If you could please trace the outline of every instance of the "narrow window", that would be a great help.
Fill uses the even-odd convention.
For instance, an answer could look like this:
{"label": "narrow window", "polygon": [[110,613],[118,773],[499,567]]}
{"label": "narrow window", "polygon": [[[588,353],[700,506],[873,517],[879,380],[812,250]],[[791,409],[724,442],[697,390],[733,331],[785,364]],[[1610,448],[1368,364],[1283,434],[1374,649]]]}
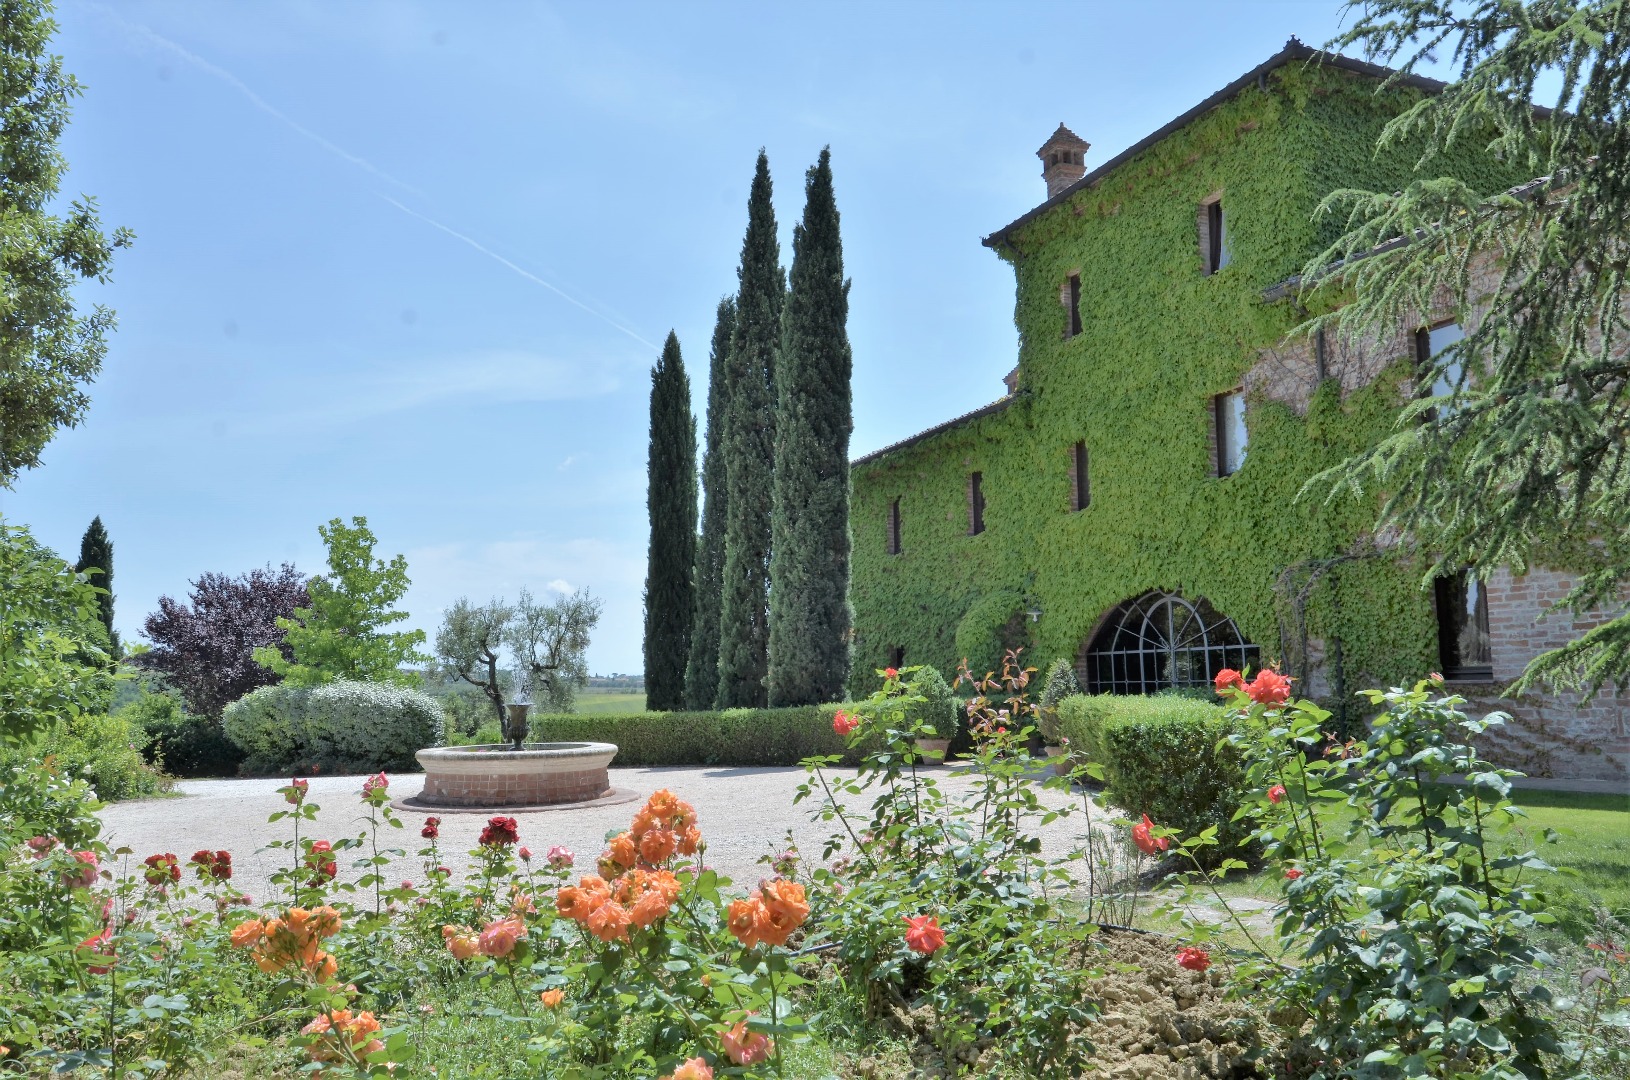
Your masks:
{"label": "narrow window", "polygon": [[1485,585],[1467,570],[1456,574],[1438,578],[1434,583],[1442,675],[1449,679],[1491,680],[1493,676],[1487,599]]}
{"label": "narrow window", "polygon": [[[1429,397],[1447,397],[1453,393],[1461,381],[1463,369],[1459,356],[1453,355],[1444,360],[1442,354],[1465,336],[1458,323],[1448,322],[1431,328],[1418,331],[1416,337],[1417,360],[1420,384],[1424,387],[1427,377],[1433,378]],[[1442,363],[1442,371],[1436,369]]]}
{"label": "narrow window", "polygon": [[1205,205],[1206,235],[1206,275],[1216,273],[1228,265],[1230,261],[1230,254],[1227,240],[1225,215],[1222,202],[1219,197]]}
{"label": "narrow window", "polygon": [[896,498],[890,502],[887,521],[886,546],[887,554],[896,555],[901,554],[901,524],[900,499]]}
{"label": "narrow window", "polygon": [[1089,464],[1088,453],[1084,441],[1078,441],[1073,446],[1071,452],[1072,474],[1072,511],[1078,511],[1086,509],[1090,503]]}
{"label": "narrow window", "polygon": [[1067,280],[1067,315],[1066,338],[1073,338],[1081,333],[1082,327],[1080,304],[1081,293],[1080,278],[1078,273],[1071,273]]}
{"label": "narrow window", "polygon": [[1322,327],[1316,333],[1314,344],[1316,382],[1321,384],[1329,377],[1328,358],[1328,347],[1326,331]]}
{"label": "narrow window", "polygon": [[1217,395],[1214,400],[1216,457],[1217,475],[1223,478],[1237,472],[1244,462],[1246,453],[1247,435],[1245,420],[1245,403],[1243,390],[1236,390],[1228,393]]}
{"label": "narrow window", "polygon": [[970,475],[969,486],[969,535],[975,535],[983,532],[985,528],[984,519],[985,500],[982,491],[982,473],[973,471]]}
{"label": "narrow window", "polygon": [[901,668],[905,666],[905,651],[903,646],[896,645],[891,647],[889,653],[889,662],[888,666],[897,669]]}

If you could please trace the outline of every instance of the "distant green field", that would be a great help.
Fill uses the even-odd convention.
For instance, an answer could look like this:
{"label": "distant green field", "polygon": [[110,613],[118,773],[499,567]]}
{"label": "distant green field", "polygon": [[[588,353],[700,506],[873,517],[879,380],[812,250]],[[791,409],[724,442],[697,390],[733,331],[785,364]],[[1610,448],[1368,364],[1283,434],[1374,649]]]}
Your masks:
{"label": "distant green field", "polygon": [[644,691],[586,690],[579,693],[577,700],[577,712],[588,714],[609,714],[643,712],[647,706]]}

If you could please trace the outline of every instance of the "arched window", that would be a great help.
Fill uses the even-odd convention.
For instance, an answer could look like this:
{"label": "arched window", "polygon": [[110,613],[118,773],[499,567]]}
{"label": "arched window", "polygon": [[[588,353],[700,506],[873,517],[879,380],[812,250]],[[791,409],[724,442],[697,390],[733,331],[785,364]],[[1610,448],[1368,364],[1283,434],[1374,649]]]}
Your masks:
{"label": "arched window", "polygon": [[1215,610],[1204,598],[1189,600],[1177,595],[1154,591],[1119,605],[1104,621],[1101,628],[1084,647],[1077,664],[1080,680],[1088,693],[1149,694],[1172,688],[1209,686],[1217,673],[1225,668],[1241,669],[1259,666],[1260,649],[1243,638],[1233,621]]}

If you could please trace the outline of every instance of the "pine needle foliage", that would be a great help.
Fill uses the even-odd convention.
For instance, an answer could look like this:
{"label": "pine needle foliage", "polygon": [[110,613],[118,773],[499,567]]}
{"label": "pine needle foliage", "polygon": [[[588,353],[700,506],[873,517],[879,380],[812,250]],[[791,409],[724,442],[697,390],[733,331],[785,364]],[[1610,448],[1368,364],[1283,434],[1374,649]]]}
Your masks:
{"label": "pine needle foliage", "polygon": [[685,679],[685,700],[688,711],[711,710],[717,697],[719,657],[721,592],[724,558],[727,482],[725,460],[721,446],[726,419],[727,365],[736,312],[734,296],[719,301],[711,347],[706,431],[702,469],[702,500],[701,531],[696,550],[694,580],[694,614]]}
{"label": "pine needle foliage", "polygon": [[690,386],[676,335],[671,330],[652,375],[648,461],[648,510],[650,530],[645,594],[644,670],[648,709],[665,712],[682,708],[694,608],[692,575],[696,554],[697,500],[695,458],[695,426],[690,409]]}
{"label": "pine needle foliage", "polygon": [[851,548],[848,446],[853,426],[851,391],[852,354],[847,334],[848,282],[844,277],[840,224],[833,187],[829,147],[806,174],[806,204],[802,221],[794,230],[790,289],[784,314],[781,365],[778,370],[769,638],[769,704],[773,707],[815,704],[842,699],[849,673],[852,614],[848,599]]}
{"label": "pine needle foliage", "polygon": [[[1630,4],[1620,0],[1372,0],[1355,6],[1358,20],[1331,47],[1359,46],[1369,58],[1407,73],[1432,57],[1450,56],[1456,76],[1441,93],[1424,96],[1385,127],[1376,154],[1418,155],[1422,178],[1395,192],[1339,190],[1326,197],[1319,211],[1346,224],[1340,237],[1302,272],[1309,308],[1350,301],[1307,324],[1355,338],[1422,325],[1430,312],[1452,309],[1467,335],[1418,373],[1421,387],[1447,377],[1454,385],[1447,398],[1421,397],[1408,407],[1388,439],[1309,482],[1309,489],[1382,492],[1381,527],[1397,530],[1428,555],[1428,577],[1468,567],[1481,576],[1504,564],[1519,573],[1535,563],[1573,572],[1577,584],[1559,605],[1580,612],[1600,605],[1615,611],[1630,574],[1630,376],[1626,284],[1630,255]],[[1543,684],[1594,693],[1609,684],[1630,685],[1630,614],[1621,614],[1532,662],[1512,691]],[[1433,173],[1434,162],[1470,145],[1524,169],[1535,182],[1493,194]],[[1534,107],[1537,93],[1555,83],[1547,108]]]}
{"label": "pine needle foliage", "polygon": [[113,250],[129,245],[135,237],[125,228],[103,234],[93,198],[81,197],[63,205],[56,201],[67,163],[58,146],[81,86],[48,49],[57,27],[49,4],[35,0],[0,0],[0,179],[0,281],[4,282],[4,319],[0,319],[0,488],[10,488],[21,470],[38,466],[41,452],[58,428],[78,425],[90,403],[84,388],[99,373],[114,313],[100,305],[83,315],[75,309],[73,289],[83,280],[107,281]]}
{"label": "pine needle foliage", "polygon": [[117,657],[121,653],[118,636],[113,624],[114,613],[113,576],[113,545],[98,515],[88,527],[82,538],[79,558],[75,571],[82,574],[93,569],[99,572],[92,578],[92,584],[100,591],[97,596],[97,615],[106,631],[111,654]]}
{"label": "pine needle foliage", "polygon": [[779,361],[782,312],[786,283],[781,265],[767,156],[760,150],[750,194],[748,225],[742,249],[736,317],[727,367],[727,422],[721,447],[727,474],[726,539],[722,589],[719,673],[717,708],[763,707],[767,702],[768,622],[775,416],[775,376]]}

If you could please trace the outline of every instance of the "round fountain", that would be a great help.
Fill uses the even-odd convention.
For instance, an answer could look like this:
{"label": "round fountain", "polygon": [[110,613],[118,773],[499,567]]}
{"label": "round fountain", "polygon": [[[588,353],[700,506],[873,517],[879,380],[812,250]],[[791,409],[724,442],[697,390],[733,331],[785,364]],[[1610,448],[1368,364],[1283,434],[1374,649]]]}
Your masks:
{"label": "round fountain", "polygon": [[421,793],[401,801],[402,808],[418,810],[469,811],[552,809],[613,804],[633,800],[637,795],[611,787],[607,768],[619,750],[615,744],[592,742],[526,742],[528,703],[519,702],[505,705],[504,743],[420,749],[415,756],[426,772]]}

